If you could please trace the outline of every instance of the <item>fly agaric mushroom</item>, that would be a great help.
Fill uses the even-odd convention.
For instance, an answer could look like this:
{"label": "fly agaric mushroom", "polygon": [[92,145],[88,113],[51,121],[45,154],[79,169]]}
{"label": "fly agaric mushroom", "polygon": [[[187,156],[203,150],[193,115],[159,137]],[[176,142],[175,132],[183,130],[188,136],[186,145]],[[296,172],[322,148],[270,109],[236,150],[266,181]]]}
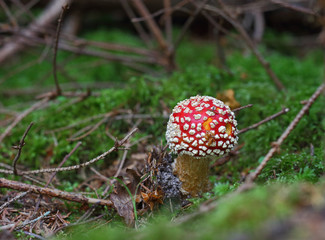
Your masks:
{"label": "fly agaric mushroom", "polygon": [[170,149],[179,156],[175,161],[174,171],[182,183],[182,189],[185,193],[194,196],[207,191],[209,187],[208,177],[209,171],[209,159],[213,156],[220,156],[230,151],[238,141],[237,135],[238,131],[236,127],[237,123],[235,116],[228,106],[221,101],[209,96],[195,96],[180,102],[176,105],[171,114],[167,126],[166,138]]}

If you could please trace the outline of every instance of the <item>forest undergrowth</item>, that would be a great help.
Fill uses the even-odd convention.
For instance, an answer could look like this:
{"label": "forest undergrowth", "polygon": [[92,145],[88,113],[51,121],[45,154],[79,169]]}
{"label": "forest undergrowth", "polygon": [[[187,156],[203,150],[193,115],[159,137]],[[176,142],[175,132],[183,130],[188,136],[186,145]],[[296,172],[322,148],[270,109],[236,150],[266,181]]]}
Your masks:
{"label": "forest undergrowth", "polygon": [[[287,41],[291,36],[268,30],[258,49],[265,57],[285,88],[280,90],[255,55],[246,48],[234,47],[233,39],[225,37],[226,67],[222,69],[216,57],[217,48],[213,41],[186,35],[185,40],[178,47],[175,57],[176,70],[169,74],[160,70],[159,66],[152,67],[153,73],[142,73],[122,64],[90,56],[73,54],[58,50],[56,59],[60,86],[64,94],[53,95],[53,63],[49,61],[35,61],[35,52],[25,52],[0,68],[0,163],[1,169],[0,212],[0,235],[21,238],[36,237],[64,239],[123,239],[262,239],[273,239],[281,236],[287,239],[314,239],[325,234],[324,167],[325,132],[324,81],[324,56],[321,50],[315,49],[302,54],[290,47]],[[211,96],[222,100],[235,111],[240,133],[238,145],[226,156],[214,157],[210,165],[210,191],[194,198],[167,197],[159,184],[157,172],[175,157],[166,146],[165,132],[169,116],[173,108],[178,102],[195,95]],[[96,29],[81,36],[88,41],[110,41],[140,48],[144,46],[137,36],[127,31]],[[274,46],[274,39],[279,42],[278,47]],[[261,171],[256,170],[263,164]],[[286,129],[293,123],[292,129]]]}

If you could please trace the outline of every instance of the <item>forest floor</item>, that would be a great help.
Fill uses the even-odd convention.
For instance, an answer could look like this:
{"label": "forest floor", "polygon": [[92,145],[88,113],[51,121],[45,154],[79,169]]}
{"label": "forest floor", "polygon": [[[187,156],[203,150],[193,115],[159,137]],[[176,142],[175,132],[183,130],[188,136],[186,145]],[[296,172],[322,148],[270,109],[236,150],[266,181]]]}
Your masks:
{"label": "forest floor", "polygon": [[[215,56],[217,51],[215,42],[188,36],[178,48],[175,58],[177,69],[170,74],[162,73],[158,67],[152,69],[156,74],[143,74],[116,62],[109,62],[91,56],[79,55],[57,51],[58,77],[63,94],[52,98],[49,92],[54,89],[52,73],[53,63],[49,61],[35,61],[35,52],[25,52],[0,69],[0,158],[1,174],[0,185],[0,239],[20,238],[99,239],[179,239],[319,239],[325,235],[325,183],[324,172],[325,126],[324,83],[324,56],[321,50],[315,49],[301,54],[290,45],[291,35],[267,31],[265,38],[258,48],[267,60],[285,89],[279,90],[265,69],[248,49],[228,47],[234,43],[226,38],[224,43],[227,49],[226,68],[221,69]],[[233,109],[249,105],[235,113],[240,133],[238,145],[228,156],[211,159],[210,176],[211,190],[197,198],[166,197],[155,175],[162,164],[175,157],[166,146],[165,132],[168,119],[173,107],[180,101],[195,95],[207,95],[223,100]],[[87,40],[123,43],[139,47],[144,45],[134,34],[119,30],[97,29],[82,36]],[[272,155],[253,181],[249,181],[249,177],[263,161],[268,152],[273,149]]]}

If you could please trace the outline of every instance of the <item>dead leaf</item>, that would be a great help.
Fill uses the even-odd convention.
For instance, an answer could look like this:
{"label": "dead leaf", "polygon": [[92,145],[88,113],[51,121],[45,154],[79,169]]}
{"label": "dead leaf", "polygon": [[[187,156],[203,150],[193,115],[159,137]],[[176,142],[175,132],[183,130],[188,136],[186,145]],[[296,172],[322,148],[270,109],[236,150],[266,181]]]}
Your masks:
{"label": "dead leaf", "polygon": [[149,205],[151,211],[152,211],[155,205],[158,204],[163,204],[163,198],[164,196],[161,190],[155,190],[149,193],[141,192],[141,196],[144,202]]}
{"label": "dead leaf", "polygon": [[110,196],[110,200],[112,201],[115,208],[120,216],[123,217],[127,225],[131,227],[134,225],[134,211],[132,201],[130,196],[126,190],[122,191],[119,191],[117,194],[113,193]]}
{"label": "dead leaf", "polygon": [[232,109],[233,109],[237,108],[241,106],[240,104],[235,98],[234,94],[234,90],[232,89],[228,89],[222,92],[217,94],[217,99],[218,99],[222,101]]}
{"label": "dead leaf", "polygon": [[[116,188],[114,192],[115,193],[110,194],[110,200],[112,201],[115,208],[119,215],[124,218],[125,221],[127,225],[131,227],[134,226],[134,218],[135,220],[134,211],[132,200],[130,195],[126,188],[118,182],[116,184]],[[126,185],[128,187],[133,183],[128,183],[130,184]]]}

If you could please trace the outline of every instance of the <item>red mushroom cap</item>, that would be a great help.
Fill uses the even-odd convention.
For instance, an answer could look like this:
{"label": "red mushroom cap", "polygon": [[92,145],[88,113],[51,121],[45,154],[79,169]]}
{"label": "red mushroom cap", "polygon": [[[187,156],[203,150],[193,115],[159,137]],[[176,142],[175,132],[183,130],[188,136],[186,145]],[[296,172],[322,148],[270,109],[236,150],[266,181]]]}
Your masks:
{"label": "red mushroom cap", "polygon": [[238,138],[237,135],[238,131],[236,127],[237,123],[234,113],[230,109],[230,108],[221,101],[209,96],[195,96],[178,103],[173,110],[168,122],[166,136],[167,142],[172,152],[180,154],[187,154],[196,157],[203,157],[211,155],[217,155],[219,156],[231,150],[237,142]]}

